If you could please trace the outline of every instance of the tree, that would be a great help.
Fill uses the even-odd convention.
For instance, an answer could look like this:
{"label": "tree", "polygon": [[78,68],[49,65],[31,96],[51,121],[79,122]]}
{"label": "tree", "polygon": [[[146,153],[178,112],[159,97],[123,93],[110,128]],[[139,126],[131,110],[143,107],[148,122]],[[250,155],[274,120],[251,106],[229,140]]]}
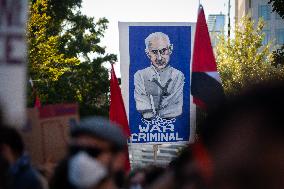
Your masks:
{"label": "tree", "polygon": [[[272,4],[273,10],[275,12],[280,15],[281,18],[284,19],[284,0],[270,0],[269,3],[270,4]],[[278,49],[273,52],[274,60],[274,65],[284,65],[284,43],[281,48]]]}
{"label": "tree", "polygon": [[269,0],[269,4],[272,4],[273,10],[273,11],[278,13],[282,18],[283,20],[284,18],[284,0]]}
{"label": "tree", "polygon": [[273,52],[273,60],[274,58],[273,62],[273,65],[277,67],[277,66],[281,65],[284,66],[284,45],[283,43],[282,47],[274,51]]}
{"label": "tree", "polygon": [[[40,93],[48,96],[46,103],[78,102],[80,107],[80,112],[81,116],[93,114],[104,115],[108,115],[109,95],[109,77],[107,68],[103,66],[106,62],[113,62],[117,60],[116,55],[105,53],[105,47],[100,45],[100,39],[104,37],[104,33],[107,28],[108,20],[105,18],[100,18],[96,22],[94,18],[83,15],[80,11],[82,0],[67,0],[63,1],[53,0],[47,0],[46,14],[50,19],[49,23],[46,27],[46,36],[58,36],[57,47],[58,47],[58,51],[68,58],[76,58],[80,60],[80,64],[73,64],[55,82],[49,82],[48,85],[41,86]],[[41,0],[33,0],[33,4]]]}
{"label": "tree", "polygon": [[248,17],[244,17],[241,21],[235,28],[235,39],[228,39],[223,36],[220,37],[220,41],[217,45],[217,65],[222,81],[223,86],[226,94],[237,94],[240,90],[253,84],[259,83],[272,78],[281,79],[284,77],[284,71],[283,66],[278,66],[276,67],[272,65],[273,56],[270,50],[271,44],[265,45],[262,44],[264,37],[263,29],[264,25],[263,19],[258,22],[256,27],[254,27],[254,22],[249,19]]}
{"label": "tree", "polygon": [[[43,91],[43,87],[54,82],[58,81],[61,76],[66,72],[70,71],[72,66],[78,65],[81,62],[75,57],[67,57],[63,54],[59,52],[59,36],[55,35],[49,36],[47,34],[47,27],[49,23],[51,18],[46,14],[47,10],[47,0],[39,0],[31,5],[30,12],[30,16],[27,28],[28,30],[27,39],[29,50],[28,49],[29,71],[30,77],[37,82],[35,83],[39,93],[39,95],[44,102],[47,102],[48,94]],[[31,102],[32,97],[30,96],[29,102]]]}

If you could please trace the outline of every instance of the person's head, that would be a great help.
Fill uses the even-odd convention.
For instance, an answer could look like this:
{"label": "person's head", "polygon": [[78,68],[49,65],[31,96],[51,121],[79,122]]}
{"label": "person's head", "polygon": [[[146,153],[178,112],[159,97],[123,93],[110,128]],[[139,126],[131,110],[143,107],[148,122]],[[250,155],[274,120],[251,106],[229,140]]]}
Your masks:
{"label": "person's head", "polygon": [[109,175],[114,175],[119,171],[123,170],[124,162],[124,155],[123,153],[126,146],[126,139],[121,130],[118,126],[103,118],[99,117],[93,117],[84,119],[77,125],[71,128],[71,137],[69,151],[69,165],[68,169],[69,179],[74,185],[86,184],[88,186],[94,184],[94,180],[98,182],[103,179]]}
{"label": "person's head", "polygon": [[159,166],[154,165],[150,165],[145,168],[145,188],[147,188],[152,185],[164,175],[166,171],[166,168]]}
{"label": "person's head", "polygon": [[9,164],[13,164],[23,153],[24,151],[24,144],[22,139],[20,135],[16,129],[11,127],[3,126],[1,126],[0,129],[0,152],[1,156],[9,162]]}
{"label": "person's head", "polygon": [[129,189],[137,189],[148,188],[152,186],[154,184],[165,174],[166,170],[164,167],[153,165],[149,165],[143,168],[139,168],[130,173],[129,178]]}
{"label": "person's head", "polygon": [[133,189],[140,189],[144,187],[145,183],[145,175],[146,173],[144,168],[137,168],[133,170],[128,176],[128,187],[126,188]]}
{"label": "person's head", "polygon": [[201,130],[201,137],[211,156],[213,164],[213,177],[212,188],[222,189],[256,188],[264,189],[268,188],[273,189],[284,187],[284,133],[283,112],[284,102],[283,98],[284,94],[284,84],[277,84],[269,83],[267,84],[253,88],[245,93],[230,100],[213,112],[210,112]]}
{"label": "person's head", "polygon": [[[182,150],[178,156],[171,162],[169,167],[172,172],[173,172],[174,186],[173,188],[182,188],[180,189],[187,188],[196,189],[205,188],[205,178],[204,172],[200,169],[202,168],[197,160],[200,157],[195,157],[197,156],[195,152],[194,153],[195,148],[193,144],[189,144],[189,145],[182,149]],[[201,163],[205,165],[204,161]]]}
{"label": "person's head", "polygon": [[147,55],[150,60],[152,65],[156,67],[157,69],[161,69],[165,68],[168,64],[170,60],[170,56],[172,52],[173,48],[173,46],[170,42],[169,36],[161,32],[154,32],[156,33],[151,33],[145,40],[145,44],[146,48],[145,51]]}

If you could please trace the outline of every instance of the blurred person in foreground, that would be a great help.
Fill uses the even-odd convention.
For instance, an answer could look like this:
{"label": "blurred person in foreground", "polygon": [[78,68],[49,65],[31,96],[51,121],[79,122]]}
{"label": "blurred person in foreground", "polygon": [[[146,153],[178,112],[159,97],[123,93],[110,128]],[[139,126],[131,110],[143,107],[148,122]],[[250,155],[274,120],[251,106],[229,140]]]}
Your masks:
{"label": "blurred person in foreground", "polygon": [[9,189],[13,186],[10,185],[12,184],[11,181],[11,175],[9,173],[9,166],[10,168],[8,161],[4,159],[4,156],[3,158],[1,154],[0,156],[0,189]]}
{"label": "blurred person in foreground", "polygon": [[127,140],[118,126],[101,117],[91,117],[83,120],[77,125],[71,126],[71,137],[69,147],[69,152],[65,158],[56,169],[50,184],[51,189],[61,189],[65,188],[72,189],[97,189],[102,188],[113,189],[122,187],[124,180],[124,173],[123,171],[125,158],[124,151],[127,144]]}
{"label": "blurred person in foreground", "polygon": [[146,189],[148,188],[159,179],[165,173],[166,169],[166,168],[160,166],[154,165],[149,165],[143,168],[139,168],[135,170],[129,174],[129,183],[127,187],[129,189]]}
{"label": "blurred person in foreground", "polygon": [[128,189],[142,189],[144,187],[145,183],[145,168],[137,168],[135,169],[129,173],[127,180],[126,187]]}
{"label": "blurred person in foreground", "polygon": [[207,185],[206,186],[206,181],[208,176],[206,168],[202,165],[207,165],[205,158],[196,153],[196,150],[200,151],[194,143],[194,145],[190,144],[184,148],[181,152],[169,165],[168,169],[165,174],[164,174],[155,182],[148,189],[205,189]]}
{"label": "blurred person in foreground", "polygon": [[[0,151],[1,165],[2,169],[5,168],[4,173],[7,180],[6,183],[6,187],[2,188],[21,189],[42,189],[47,187],[47,182],[43,183],[43,179],[37,171],[32,167],[29,156],[24,152],[24,144],[22,139],[20,135],[16,129],[9,127],[1,125],[0,130]],[[1,174],[3,175],[3,171]]]}
{"label": "blurred person in foreground", "polygon": [[207,118],[202,127],[201,132],[201,138],[204,145],[208,150],[209,155],[212,161],[213,175],[209,188],[216,189],[278,189],[284,187],[284,123],[283,119],[284,111],[284,87],[283,83],[265,83],[261,85],[253,87],[236,97],[230,99],[221,106],[208,114]]}
{"label": "blurred person in foreground", "polygon": [[166,172],[166,168],[161,166],[155,165],[150,165],[145,168],[145,181],[144,188],[148,188],[159,179],[160,179],[161,175],[162,175]]}

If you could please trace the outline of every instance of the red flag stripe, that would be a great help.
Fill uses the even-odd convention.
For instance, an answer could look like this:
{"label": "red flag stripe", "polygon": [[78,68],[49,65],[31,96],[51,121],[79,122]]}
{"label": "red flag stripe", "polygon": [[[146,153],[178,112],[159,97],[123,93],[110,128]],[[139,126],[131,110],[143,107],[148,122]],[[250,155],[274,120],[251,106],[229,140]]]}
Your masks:
{"label": "red flag stripe", "polygon": [[[111,74],[110,89],[110,103],[109,118],[112,122],[116,123],[120,126],[124,133],[127,137],[130,137],[130,131],[129,127],[126,113],[121,92],[116,75],[112,64]],[[126,172],[129,172],[130,170],[130,165],[128,149],[126,146],[125,155],[125,162],[124,167]]]}
{"label": "red flag stripe", "polygon": [[130,129],[129,129],[127,117],[123,101],[120,88],[118,84],[118,81],[116,75],[114,71],[113,64],[112,66],[111,74],[110,93],[110,109],[109,116],[110,120],[120,125],[125,135],[128,137],[130,136]]}
{"label": "red flag stripe", "polygon": [[207,107],[205,103],[203,101],[196,97],[193,97],[193,103],[195,104],[202,109],[207,109]]}
{"label": "red flag stripe", "polygon": [[224,99],[224,92],[222,87],[219,73],[217,71],[217,67],[210,40],[208,29],[206,22],[204,11],[202,5],[199,10],[196,28],[194,44],[192,65],[191,86],[191,93],[193,97],[193,103],[197,105],[200,109],[207,109],[216,106],[220,100]]}
{"label": "red flag stripe", "polygon": [[41,108],[41,103],[40,98],[36,95],[35,103],[34,107],[39,108]]}
{"label": "red flag stripe", "polygon": [[217,71],[216,63],[211,44],[207,25],[203,8],[200,8],[198,16],[195,34],[194,49],[193,56],[193,60],[192,71],[195,72],[208,72]]}

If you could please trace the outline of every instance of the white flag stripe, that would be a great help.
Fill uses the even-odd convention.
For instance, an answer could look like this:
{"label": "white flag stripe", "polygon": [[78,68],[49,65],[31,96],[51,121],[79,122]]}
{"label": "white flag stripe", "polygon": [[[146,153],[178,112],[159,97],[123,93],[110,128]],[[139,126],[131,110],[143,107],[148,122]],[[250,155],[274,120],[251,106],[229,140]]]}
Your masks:
{"label": "white flag stripe", "polygon": [[221,83],[221,81],[219,73],[216,71],[214,72],[205,72],[205,73],[216,80],[220,83]]}

